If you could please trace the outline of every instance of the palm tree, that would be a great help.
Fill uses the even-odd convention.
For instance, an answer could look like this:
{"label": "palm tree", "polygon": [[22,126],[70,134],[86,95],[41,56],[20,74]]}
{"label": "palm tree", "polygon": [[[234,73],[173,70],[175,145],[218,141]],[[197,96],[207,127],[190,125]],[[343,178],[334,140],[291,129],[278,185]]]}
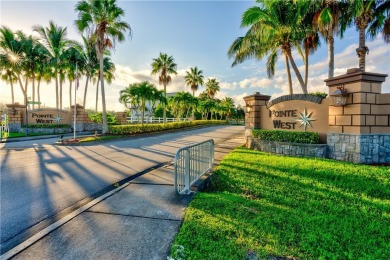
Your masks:
{"label": "palm tree", "polygon": [[[40,85],[42,80],[44,80],[47,84],[50,83],[52,78],[54,78],[53,72],[52,72],[51,68],[47,62],[41,62],[37,64],[35,76],[36,76],[37,84],[38,108],[42,107],[41,106],[41,94],[40,96],[41,90]],[[44,59],[40,60],[43,61]]]}
{"label": "palm tree", "polygon": [[357,54],[359,58],[359,69],[365,72],[365,57],[369,50],[365,44],[366,32],[367,27],[369,33],[371,37],[375,37],[378,32],[382,32],[384,37],[385,41],[390,42],[390,1],[374,0],[353,0],[349,2],[348,9],[348,14],[345,16],[350,19],[348,22],[354,22],[359,32],[359,46],[356,50]]}
{"label": "palm tree", "polygon": [[0,45],[1,49],[0,58],[0,66],[10,72],[11,80],[14,75],[17,79],[24,97],[25,102],[27,102],[27,95],[26,88],[22,82],[24,60],[23,51],[23,47],[21,42],[16,33],[14,33],[9,27],[2,26],[0,29]]}
{"label": "palm tree", "polygon": [[[152,69],[151,74],[154,75],[159,74],[159,84],[164,86],[164,95],[166,99],[166,89],[167,85],[171,82],[171,78],[170,74],[178,75],[177,74],[177,65],[174,61],[174,58],[171,56],[169,56],[165,53],[160,53],[159,57],[154,59],[153,60],[152,65],[151,63]],[[163,120],[165,124],[166,122],[166,106],[164,105],[163,116]]]}
{"label": "palm tree", "polygon": [[4,70],[3,74],[1,76],[2,80],[10,84],[11,88],[11,99],[13,105],[14,103],[14,91],[13,84],[16,83],[17,83],[17,78],[14,72],[10,69],[3,65],[1,61],[3,60],[1,58],[0,61],[0,68],[2,71]]}
{"label": "palm tree", "polygon": [[[69,108],[71,108],[72,104],[72,83],[77,80],[75,78],[81,74],[80,71],[84,70],[85,64],[85,57],[82,52],[83,52],[82,46],[78,44],[77,44],[67,50],[65,54],[65,60],[67,64],[66,71],[67,78],[69,82]],[[79,75],[76,75],[76,69],[78,70],[77,72]]]}
{"label": "palm tree", "polygon": [[186,74],[184,78],[187,85],[190,86],[193,94],[194,97],[195,95],[195,93],[198,89],[199,85],[203,85],[203,82],[204,76],[202,75],[203,71],[198,69],[196,65],[194,68],[190,68],[190,71],[186,71]]}
{"label": "palm tree", "polygon": [[155,89],[154,87],[153,92],[150,98],[151,105],[151,109],[150,107],[153,116],[155,111],[156,105],[157,104],[167,105],[167,100],[164,95],[164,91],[162,90],[158,90],[156,87]]}
{"label": "palm tree", "polygon": [[64,80],[64,70],[67,64],[64,61],[64,54],[67,48],[71,45],[71,41],[66,38],[67,34],[67,28],[62,27],[58,26],[52,21],[49,22],[49,27],[38,26],[34,26],[33,30],[39,33],[43,45],[47,50],[50,56],[50,62],[54,69],[55,82],[56,86],[56,108],[62,109],[62,83]]}
{"label": "palm tree", "polygon": [[231,116],[233,110],[235,106],[234,107],[234,102],[232,98],[230,97],[224,97],[226,98],[222,99],[221,104],[223,113],[226,117],[226,121],[228,121],[229,116]]}
{"label": "palm tree", "polygon": [[342,18],[343,11],[345,7],[348,3],[348,1],[343,2],[336,0],[325,0],[317,1],[313,0],[309,3],[311,6],[312,12],[314,13],[313,20],[313,26],[324,36],[327,41],[328,47],[328,78],[333,78],[334,74],[334,35],[340,33],[342,37],[342,35],[345,29],[344,27],[340,26],[340,18]]}
{"label": "palm tree", "polygon": [[215,95],[220,89],[219,82],[214,78],[209,78],[207,82],[206,83],[206,92],[211,99],[213,99]]}
{"label": "palm tree", "polygon": [[137,83],[130,84],[130,85],[124,89],[120,91],[120,95],[119,102],[125,105],[125,107],[131,110],[131,109],[135,109],[136,111],[137,117],[139,117],[139,113],[138,110],[140,107],[140,101],[139,97],[134,89],[135,89]]}
{"label": "palm tree", "polygon": [[151,101],[155,96],[157,89],[155,86],[147,81],[143,81],[145,82],[131,84],[128,88],[125,89],[120,91],[120,102],[127,104],[132,103],[132,100],[136,100],[139,103],[141,111],[141,124],[143,125],[146,106],[147,101]]}
{"label": "palm tree", "polygon": [[91,79],[98,69],[99,65],[98,59],[97,58],[96,49],[93,43],[90,39],[89,37],[86,37],[82,35],[83,45],[83,49],[81,53],[82,53],[84,57],[83,58],[85,61],[84,72],[86,77],[86,81],[84,90],[83,105],[84,109],[86,106],[86,100],[88,88],[88,84],[91,80]]}
{"label": "palm tree", "polygon": [[172,113],[178,118],[183,118],[185,114],[189,114],[187,113],[191,110],[191,104],[189,107],[189,103],[190,104],[194,103],[193,99],[195,98],[189,93],[183,91],[178,93],[169,100],[170,105]]}
{"label": "palm tree", "polygon": [[75,10],[79,12],[78,18],[75,22],[79,31],[82,32],[86,31],[91,33],[91,40],[95,45],[99,61],[101,90],[102,102],[102,124],[103,128],[102,130],[103,134],[108,133],[109,129],[108,130],[106,107],[104,81],[104,53],[106,49],[114,48],[116,42],[122,42],[126,39],[124,33],[128,30],[131,36],[131,28],[129,24],[121,20],[124,15],[124,10],[120,8],[116,4],[116,0],[83,0],[77,3]]}
{"label": "palm tree", "polygon": [[254,58],[261,60],[264,56],[268,55],[266,64],[267,74],[269,78],[273,78],[275,71],[275,67],[278,57],[282,52],[285,57],[286,68],[289,84],[289,93],[293,93],[290,69],[291,65],[301,86],[303,92],[307,93],[304,82],[300,73],[292,56],[292,51],[293,47],[300,49],[299,44],[302,37],[302,32],[296,27],[300,18],[293,2],[287,1],[258,1],[261,7],[255,6],[250,8],[243,13],[241,26],[246,27],[251,26],[244,37],[240,37],[235,40],[229,49],[228,53],[229,57],[234,58],[232,67],[248,59]]}

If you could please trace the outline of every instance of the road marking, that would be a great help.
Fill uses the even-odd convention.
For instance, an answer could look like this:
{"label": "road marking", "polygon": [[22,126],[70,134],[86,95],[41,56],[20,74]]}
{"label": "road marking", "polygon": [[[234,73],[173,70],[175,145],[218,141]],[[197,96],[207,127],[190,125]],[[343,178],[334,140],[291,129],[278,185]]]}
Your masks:
{"label": "road marking", "polygon": [[110,196],[131,184],[128,182],[97,198],[87,204],[67,215],[58,221],[54,223],[23,242],[17,246],[0,256],[0,260],[6,260],[14,256],[41,239],[50,233],[63,225],[82,213],[100,202]]}

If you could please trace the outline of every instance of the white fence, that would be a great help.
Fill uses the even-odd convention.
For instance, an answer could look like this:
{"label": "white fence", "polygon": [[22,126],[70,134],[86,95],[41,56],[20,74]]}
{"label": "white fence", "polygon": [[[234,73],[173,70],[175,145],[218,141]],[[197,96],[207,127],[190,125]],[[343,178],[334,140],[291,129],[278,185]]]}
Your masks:
{"label": "white fence", "polygon": [[192,185],[203,175],[207,172],[211,170],[214,162],[214,143],[213,139],[211,139],[206,141],[192,145],[181,148],[177,151],[174,162],[174,183],[175,191],[179,194],[189,194],[191,185]]}
{"label": "white fence", "polygon": [[[144,123],[163,123],[163,118],[161,117],[157,118],[153,117],[145,117],[143,120]],[[167,122],[183,122],[191,120],[188,118],[166,118]],[[128,117],[126,118],[128,123],[140,123],[141,119],[140,117]]]}
{"label": "white fence", "polygon": [[4,114],[1,116],[0,133],[0,139],[2,139],[4,134],[6,133],[7,138],[9,136],[9,132],[8,119],[6,114]]}

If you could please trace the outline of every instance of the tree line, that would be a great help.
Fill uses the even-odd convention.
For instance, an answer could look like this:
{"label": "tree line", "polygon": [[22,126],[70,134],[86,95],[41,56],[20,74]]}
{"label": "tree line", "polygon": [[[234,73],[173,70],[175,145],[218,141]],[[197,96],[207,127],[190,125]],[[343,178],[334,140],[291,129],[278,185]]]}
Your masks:
{"label": "tree line", "polygon": [[78,84],[77,75],[86,77],[83,104],[85,108],[89,82],[96,83],[96,111],[100,86],[103,113],[102,121],[104,134],[108,132],[104,82],[110,83],[114,78],[115,66],[111,60],[109,50],[114,48],[116,43],[124,41],[126,32],[131,36],[132,31],[130,25],[123,20],[124,10],[118,7],[115,0],[83,0],[78,2],[75,7],[78,17],[75,21],[76,28],[82,37],[82,43],[67,38],[67,28],[56,25],[52,20],[47,27],[39,25],[33,26],[33,30],[39,34],[38,38],[25,34],[21,31],[13,31],[4,25],[0,27],[0,68],[2,72],[2,79],[10,84],[12,103],[14,103],[14,84],[19,84],[26,104],[28,99],[29,88],[31,84],[32,99],[41,101],[41,92],[40,85],[42,81],[49,83],[54,80],[56,93],[55,100],[57,109],[64,109],[63,96],[64,82],[69,81],[69,106],[72,106],[72,84]]}

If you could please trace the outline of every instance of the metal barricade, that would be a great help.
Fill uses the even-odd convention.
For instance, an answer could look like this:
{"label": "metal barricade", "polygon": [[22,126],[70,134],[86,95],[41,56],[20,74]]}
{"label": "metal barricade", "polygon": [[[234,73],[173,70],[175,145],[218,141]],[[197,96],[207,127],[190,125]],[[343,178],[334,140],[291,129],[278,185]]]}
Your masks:
{"label": "metal barricade", "polygon": [[213,139],[211,139],[206,141],[192,145],[181,148],[177,151],[174,162],[174,179],[175,191],[179,194],[187,194],[191,193],[190,188],[200,177],[206,173],[211,170],[214,162],[214,143]]}

